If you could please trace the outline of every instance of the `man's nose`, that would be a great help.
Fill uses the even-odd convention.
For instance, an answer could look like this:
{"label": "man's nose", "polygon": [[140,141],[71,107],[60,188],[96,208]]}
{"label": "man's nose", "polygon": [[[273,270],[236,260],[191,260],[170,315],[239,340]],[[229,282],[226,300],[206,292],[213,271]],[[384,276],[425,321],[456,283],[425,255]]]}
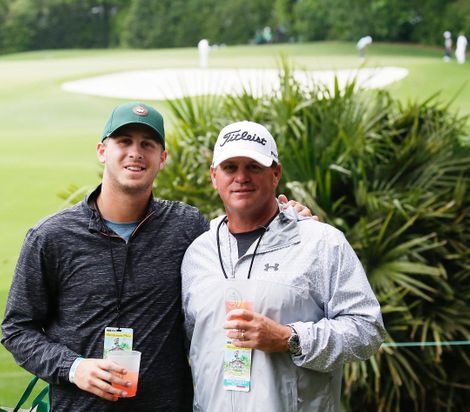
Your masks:
{"label": "man's nose", "polygon": [[250,178],[250,174],[246,169],[242,168],[239,168],[236,173],[235,176],[235,181],[238,183],[245,183],[249,181],[251,177]]}
{"label": "man's nose", "polygon": [[129,149],[129,157],[130,157],[134,159],[142,159],[143,157],[143,155],[140,146],[137,144],[133,144]]}

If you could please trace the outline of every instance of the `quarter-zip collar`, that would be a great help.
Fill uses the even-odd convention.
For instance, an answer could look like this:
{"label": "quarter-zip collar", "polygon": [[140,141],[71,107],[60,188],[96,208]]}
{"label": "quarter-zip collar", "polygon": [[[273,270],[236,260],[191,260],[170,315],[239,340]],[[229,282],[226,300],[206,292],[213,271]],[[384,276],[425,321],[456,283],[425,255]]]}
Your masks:
{"label": "quarter-zip collar", "polygon": [[[88,228],[90,232],[99,232],[104,234],[108,234],[109,230],[104,224],[103,220],[101,219],[98,211],[95,207],[95,202],[98,196],[101,192],[102,185],[100,183],[95,190],[88,195],[82,203],[82,206],[87,216],[89,216],[89,221]],[[159,208],[157,206],[157,202],[151,197],[148,204],[145,216],[138,224],[133,234],[137,232],[141,226],[153,216],[157,216]],[[118,237],[117,235],[112,235]]]}
{"label": "quarter-zip collar", "polygon": [[[256,253],[260,254],[287,247],[293,244],[300,242],[300,238],[299,229],[296,223],[299,218],[297,214],[293,208],[284,209],[282,205],[279,205],[279,213],[273,221],[269,224],[268,229],[264,235],[262,240],[259,245]],[[227,223],[222,223],[220,229],[221,242],[226,246],[231,244],[235,245],[236,243],[229,231]],[[211,223],[211,232],[216,233],[216,228],[226,216],[215,218]],[[256,241],[250,247],[242,258],[253,254]]]}

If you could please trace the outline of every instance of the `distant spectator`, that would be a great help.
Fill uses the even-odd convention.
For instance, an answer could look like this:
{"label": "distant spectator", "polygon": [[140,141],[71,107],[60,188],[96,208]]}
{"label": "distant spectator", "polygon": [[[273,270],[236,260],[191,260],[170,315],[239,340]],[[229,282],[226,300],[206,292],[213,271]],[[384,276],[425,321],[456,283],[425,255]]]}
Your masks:
{"label": "distant spectator", "polygon": [[198,44],[199,60],[201,69],[202,68],[207,68],[208,66],[208,56],[210,48],[209,43],[207,39],[201,39]]}
{"label": "distant spectator", "polygon": [[443,58],[445,62],[449,62],[451,60],[452,52],[452,39],[451,34],[449,31],[445,31],[443,34],[444,38],[444,48],[445,46],[444,58]]}
{"label": "distant spectator", "polygon": [[272,27],[267,26],[262,29],[260,29],[256,30],[254,40],[253,40],[255,44],[259,45],[260,44],[269,44],[273,42],[273,32],[271,28]]}
{"label": "distant spectator", "polygon": [[286,28],[282,25],[278,25],[275,30],[275,42],[282,43],[286,41],[287,39],[287,32]]}
{"label": "distant spectator", "polygon": [[459,64],[464,64],[465,62],[466,52],[466,48],[468,43],[467,39],[463,33],[460,33],[460,34],[457,39],[456,46],[456,50],[455,52],[456,58]]}
{"label": "distant spectator", "polygon": [[360,59],[364,59],[365,57],[365,51],[367,46],[372,43],[373,40],[371,36],[365,36],[365,37],[360,38],[356,45],[356,47],[357,47]]}
{"label": "distant spectator", "polygon": [[265,43],[272,43],[272,30],[270,26],[266,26],[263,30],[263,36]]}
{"label": "distant spectator", "polygon": [[263,44],[265,42],[264,39],[262,31],[262,30],[257,29],[255,33],[254,44],[259,45],[259,44]]}

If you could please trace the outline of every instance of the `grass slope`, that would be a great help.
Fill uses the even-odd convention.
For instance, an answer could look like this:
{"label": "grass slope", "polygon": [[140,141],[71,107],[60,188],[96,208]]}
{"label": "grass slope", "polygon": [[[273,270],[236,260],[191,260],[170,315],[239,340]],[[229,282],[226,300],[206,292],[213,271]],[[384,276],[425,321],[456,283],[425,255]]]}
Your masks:
{"label": "grass slope", "polygon": [[[196,67],[199,61],[196,48],[186,49],[142,50],[76,50],[35,52],[0,56],[0,112],[1,120],[0,139],[1,145],[0,182],[0,312],[3,316],[7,293],[22,240],[28,228],[44,216],[53,213],[62,207],[62,200],[56,195],[71,184],[92,186],[98,183],[100,169],[96,160],[94,148],[110,110],[122,100],[81,95],[63,92],[60,88],[62,82],[96,75],[129,70],[180,67]],[[439,91],[441,101],[447,102],[456,95],[451,108],[462,114],[470,114],[470,87],[464,87],[468,74],[469,64],[443,63],[441,50],[427,47],[374,43],[368,50],[365,66],[399,66],[409,69],[409,77],[389,87],[393,95],[401,99],[425,99]],[[319,70],[328,69],[356,68],[360,66],[353,43],[324,42],[296,45],[241,46],[223,48],[210,52],[210,67],[250,68],[263,68],[276,67],[281,54],[286,56],[299,68]],[[0,406],[13,406],[31,376],[17,366],[8,352],[0,347]],[[168,118],[168,109],[163,102],[148,102],[155,104]],[[171,120],[166,126],[171,134]]]}

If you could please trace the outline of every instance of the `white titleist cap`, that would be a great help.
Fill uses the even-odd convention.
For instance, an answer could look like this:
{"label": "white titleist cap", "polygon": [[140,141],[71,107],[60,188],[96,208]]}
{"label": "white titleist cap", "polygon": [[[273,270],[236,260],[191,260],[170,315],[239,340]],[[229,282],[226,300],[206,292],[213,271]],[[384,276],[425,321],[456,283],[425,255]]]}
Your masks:
{"label": "white titleist cap", "polygon": [[267,167],[271,166],[273,162],[278,163],[278,153],[276,144],[270,132],[263,125],[249,121],[241,121],[229,125],[223,128],[219,134],[214,149],[212,166],[216,167],[222,162],[230,158],[237,157],[248,157]]}

